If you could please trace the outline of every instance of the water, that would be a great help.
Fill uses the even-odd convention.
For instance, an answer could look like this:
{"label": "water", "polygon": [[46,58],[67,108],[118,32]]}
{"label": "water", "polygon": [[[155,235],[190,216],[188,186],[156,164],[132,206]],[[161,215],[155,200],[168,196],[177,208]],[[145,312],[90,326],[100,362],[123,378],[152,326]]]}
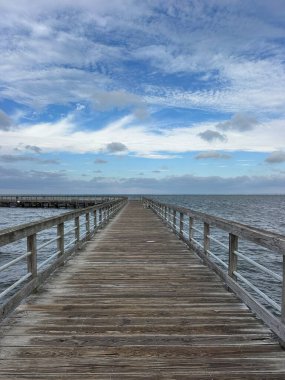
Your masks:
{"label": "water", "polygon": [[44,208],[12,208],[0,207],[0,230],[3,229],[14,226],[32,222],[34,221],[38,221],[41,219],[56,216],[63,213],[69,210],[58,209]]}
{"label": "water", "polygon": [[170,195],[168,196],[158,196],[152,197],[163,202],[171,203],[216,216],[246,224],[247,224],[253,227],[266,229],[275,232],[280,233],[285,235],[285,195],[211,195],[182,195],[177,196]]}
{"label": "water", "polygon": [[[17,225],[21,225],[35,221],[39,221],[41,219],[56,216],[68,211],[61,209],[44,209],[22,208],[0,208],[0,230]],[[0,273],[0,293],[20,278],[27,273],[27,266],[24,259],[12,266],[1,272]],[[26,239],[23,239],[11,244],[0,247],[0,266],[5,264],[16,258],[21,254],[26,253]],[[56,228],[52,228],[48,230],[38,233],[38,245],[39,245],[54,237],[56,233]],[[38,259],[39,262],[43,262],[56,248],[56,242],[41,250]],[[7,298],[5,297],[0,300],[1,303]],[[7,295],[12,296],[13,291]]]}

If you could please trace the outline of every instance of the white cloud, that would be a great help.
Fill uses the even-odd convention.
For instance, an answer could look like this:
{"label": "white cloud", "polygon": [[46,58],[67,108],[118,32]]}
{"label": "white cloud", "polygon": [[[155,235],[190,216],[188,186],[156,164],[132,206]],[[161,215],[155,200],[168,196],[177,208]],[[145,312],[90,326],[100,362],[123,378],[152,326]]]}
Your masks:
{"label": "white cloud", "polygon": [[35,146],[45,152],[99,153],[106,150],[109,144],[118,142],[127,148],[124,153],[130,152],[134,155],[147,158],[168,159],[177,157],[184,152],[213,150],[222,151],[271,152],[285,148],[279,144],[285,140],[285,131],[284,126],[285,120],[281,119],[265,122],[251,130],[245,131],[231,130],[227,131],[227,140],[205,141],[198,136],[209,130],[215,130],[216,122],[191,124],[187,127],[174,127],[167,129],[162,129],[149,121],[148,123],[139,122],[131,115],[119,119],[98,130],[87,130],[76,124],[75,119],[70,115],[54,123],[25,124],[9,131],[0,131],[0,137],[3,154],[8,154],[20,146]]}
{"label": "white cloud", "polygon": [[78,103],[76,105],[76,111],[81,111],[85,109],[87,107],[85,105]]}

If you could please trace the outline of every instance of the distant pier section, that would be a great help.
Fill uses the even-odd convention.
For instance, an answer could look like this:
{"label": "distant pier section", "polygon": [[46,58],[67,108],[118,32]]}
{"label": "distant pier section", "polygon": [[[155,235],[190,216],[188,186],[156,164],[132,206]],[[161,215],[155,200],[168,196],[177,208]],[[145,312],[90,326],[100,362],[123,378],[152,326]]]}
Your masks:
{"label": "distant pier section", "polygon": [[107,202],[116,200],[118,197],[110,196],[81,195],[15,195],[0,195],[0,207],[11,207],[34,208],[72,208],[76,209],[89,207]]}

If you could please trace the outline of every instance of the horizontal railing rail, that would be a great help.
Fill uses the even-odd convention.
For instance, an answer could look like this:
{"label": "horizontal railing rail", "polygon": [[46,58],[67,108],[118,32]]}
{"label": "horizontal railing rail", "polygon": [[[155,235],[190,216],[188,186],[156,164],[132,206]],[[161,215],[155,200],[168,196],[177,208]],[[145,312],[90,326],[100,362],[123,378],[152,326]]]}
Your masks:
{"label": "horizontal railing rail", "polygon": [[[9,260],[0,266],[0,270],[1,274],[10,270],[11,274],[15,272],[20,272],[23,274],[7,286],[0,293],[0,318],[3,318],[13,309],[29,294],[36,288],[60,265],[69,258],[71,254],[81,247],[88,240],[95,234],[98,229],[103,227],[110,219],[114,215],[126,204],[128,198],[118,198],[115,200],[106,202],[78,210],[65,213],[55,217],[46,218],[39,221],[0,230],[0,258],[10,256],[4,253],[5,248],[11,244],[20,244],[20,251]],[[19,264],[24,261],[25,266]],[[11,294],[14,289],[16,293]],[[45,233],[44,237],[40,236]]]}
{"label": "horizontal railing rail", "polygon": [[[255,313],[275,332],[284,347],[285,340],[285,236],[273,232],[260,229],[204,213],[171,204],[164,203],[148,198],[142,198],[144,206],[150,208],[192,249],[198,254],[209,267],[219,274],[223,280],[245,303]],[[268,250],[275,255],[276,261],[280,260],[280,273],[276,273],[265,264],[259,263],[250,256],[246,250],[238,248],[240,241],[245,241]],[[255,284],[252,278],[248,278],[253,271],[260,273],[260,279],[264,275],[269,276],[271,287],[280,287],[280,302],[276,302],[266,291]],[[213,228],[219,231],[226,232],[228,236],[227,244],[211,234]],[[210,248],[213,242],[222,250],[226,251],[226,259]],[[194,224],[199,224],[203,227],[198,229]],[[249,266],[244,271],[245,263]]]}

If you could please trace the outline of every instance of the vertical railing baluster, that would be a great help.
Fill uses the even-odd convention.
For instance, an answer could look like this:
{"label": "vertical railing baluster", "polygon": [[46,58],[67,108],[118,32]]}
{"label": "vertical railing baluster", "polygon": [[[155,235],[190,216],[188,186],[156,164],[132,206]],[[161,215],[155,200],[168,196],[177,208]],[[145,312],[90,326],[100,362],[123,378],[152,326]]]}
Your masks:
{"label": "vertical railing baluster", "polygon": [[57,225],[57,250],[59,253],[59,255],[63,255],[64,253],[64,223],[61,223]]}
{"label": "vertical railing baluster", "polygon": [[209,249],[210,251],[210,225],[208,223],[204,222],[204,233],[203,240],[204,252],[207,256]]}
{"label": "vertical railing baluster", "polygon": [[80,223],[79,216],[75,217],[75,235],[76,243],[77,245],[80,241]]}
{"label": "vertical railing baluster", "polygon": [[229,255],[228,272],[229,276],[236,280],[236,275],[235,277],[234,273],[237,269],[237,256],[234,252],[238,250],[238,236],[235,235],[230,233],[229,236]]}
{"label": "vertical railing baluster", "polygon": [[183,237],[184,221],[184,215],[181,211],[180,213],[179,226],[179,233],[180,237]]}
{"label": "vertical railing baluster", "polygon": [[176,210],[173,209],[173,228],[176,233]]}
{"label": "vertical railing baluster", "polygon": [[99,211],[99,225],[101,228],[102,218],[102,208],[100,208]]}
{"label": "vertical railing baluster", "polygon": [[27,267],[28,273],[32,273],[31,274],[34,279],[37,275],[37,243],[36,234],[33,234],[27,237],[27,251],[31,253],[29,254],[31,255],[27,256]]}
{"label": "vertical railing baluster", "polygon": [[90,214],[88,211],[85,216],[86,220],[86,237],[87,239],[90,235]]}
{"label": "vertical railing baluster", "polygon": [[97,213],[95,208],[94,210],[94,232],[96,230],[97,226]]}
{"label": "vertical railing baluster", "polygon": [[189,217],[189,241],[192,242],[194,231],[193,227],[194,221],[193,217]]}

